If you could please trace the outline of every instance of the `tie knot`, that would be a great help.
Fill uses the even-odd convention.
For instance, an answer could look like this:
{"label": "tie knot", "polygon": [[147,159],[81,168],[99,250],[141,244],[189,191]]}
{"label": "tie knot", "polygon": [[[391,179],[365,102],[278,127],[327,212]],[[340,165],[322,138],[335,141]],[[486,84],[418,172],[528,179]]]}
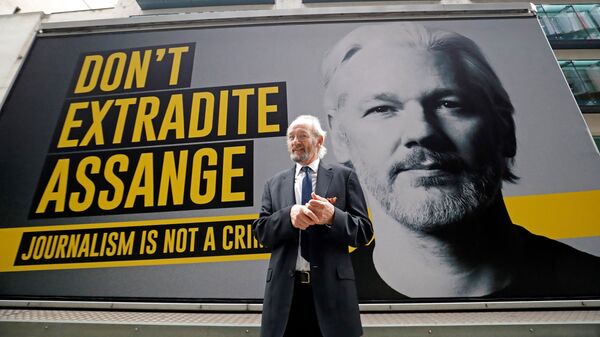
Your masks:
{"label": "tie knot", "polygon": [[305,172],[304,173],[308,174],[311,170],[312,169],[308,166],[303,166],[301,170]]}

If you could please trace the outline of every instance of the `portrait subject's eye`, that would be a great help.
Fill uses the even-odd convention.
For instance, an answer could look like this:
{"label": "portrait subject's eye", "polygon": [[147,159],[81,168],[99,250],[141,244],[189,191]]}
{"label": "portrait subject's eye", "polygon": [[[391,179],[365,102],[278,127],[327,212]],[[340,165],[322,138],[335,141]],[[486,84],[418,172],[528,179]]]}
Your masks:
{"label": "portrait subject's eye", "polygon": [[385,117],[392,116],[397,110],[396,108],[390,105],[381,105],[369,109],[364,113],[363,117],[366,117],[370,115],[377,115]]}
{"label": "portrait subject's eye", "polygon": [[461,98],[452,96],[450,97],[445,97],[437,100],[434,105],[435,110],[442,113],[464,113],[468,110],[466,105]]}
{"label": "portrait subject's eye", "polygon": [[445,108],[457,108],[461,107],[461,106],[460,102],[450,101],[451,100],[446,100],[441,102],[441,106],[442,106]]}

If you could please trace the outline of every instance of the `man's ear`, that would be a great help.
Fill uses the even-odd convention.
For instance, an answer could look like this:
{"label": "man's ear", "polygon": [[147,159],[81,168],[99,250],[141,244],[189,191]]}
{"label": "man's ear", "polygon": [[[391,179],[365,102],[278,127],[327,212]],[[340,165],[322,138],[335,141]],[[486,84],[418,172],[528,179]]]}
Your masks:
{"label": "man's ear", "polygon": [[328,113],[327,118],[328,124],[330,131],[330,137],[335,156],[337,161],[341,163],[345,163],[351,161],[351,159],[348,147],[348,141],[343,129],[339,122],[332,113]]}
{"label": "man's ear", "polygon": [[322,136],[318,136],[317,141],[317,146],[319,146],[319,147],[323,145],[324,141],[324,137],[321,135]]}

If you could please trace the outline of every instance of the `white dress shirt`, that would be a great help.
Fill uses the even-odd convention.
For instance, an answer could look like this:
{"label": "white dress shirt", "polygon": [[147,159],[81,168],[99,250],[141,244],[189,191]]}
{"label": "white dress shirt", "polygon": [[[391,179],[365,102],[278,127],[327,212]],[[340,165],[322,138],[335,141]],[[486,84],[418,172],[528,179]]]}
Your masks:
{"label": "white dress shirt", "polygon": [[[302,194],[302,182],[306,174],[301,170],[303,165],[296,163],[294,188],[295,194],[296,204],[301,204]],[[316,188],[317,177],[317,173],[320,161],[320,159],[318,158],[308,165],[311,169],[310,174],[312,185],[312,191],[314,192]],[[310,266],[309,262],[302,257],[300,253],[300,243],[298,246],[298,255],[296,263],[296,271],[310,271]]]}

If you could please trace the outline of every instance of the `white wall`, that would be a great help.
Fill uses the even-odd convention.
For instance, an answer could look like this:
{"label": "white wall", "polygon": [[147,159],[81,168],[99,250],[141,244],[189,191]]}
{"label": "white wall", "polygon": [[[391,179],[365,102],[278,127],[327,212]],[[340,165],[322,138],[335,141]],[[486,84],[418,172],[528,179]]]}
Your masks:
{"label": "white wall", "polygon": [[36,13],[31,13],[11,15],[0,15],[0,45],[0,75],[0,103],[4,101],[6,94],[18,71],[27,52],[43,16],[43,13],[38,12]]}

